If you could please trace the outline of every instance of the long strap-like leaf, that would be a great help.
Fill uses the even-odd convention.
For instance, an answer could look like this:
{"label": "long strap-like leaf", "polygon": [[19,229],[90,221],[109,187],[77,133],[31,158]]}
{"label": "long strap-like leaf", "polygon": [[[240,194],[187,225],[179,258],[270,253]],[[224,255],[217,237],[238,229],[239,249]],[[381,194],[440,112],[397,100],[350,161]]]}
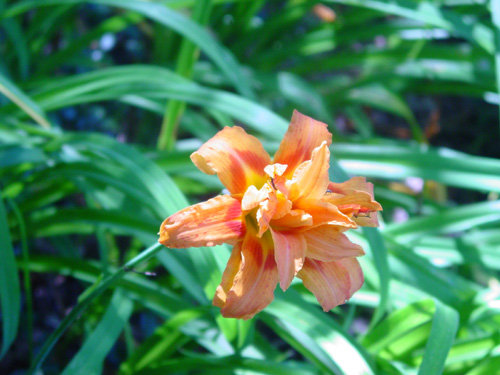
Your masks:
{"label": "long strap-like leaf", "polygon": [[20,287],[18,278],[16,261],[14,256],[4,203],[0,196],[0,296],[3,336],[2,339],[2,344],[0,352],[0,359],[3,357],[16,337],[19,322],[20,306]]}

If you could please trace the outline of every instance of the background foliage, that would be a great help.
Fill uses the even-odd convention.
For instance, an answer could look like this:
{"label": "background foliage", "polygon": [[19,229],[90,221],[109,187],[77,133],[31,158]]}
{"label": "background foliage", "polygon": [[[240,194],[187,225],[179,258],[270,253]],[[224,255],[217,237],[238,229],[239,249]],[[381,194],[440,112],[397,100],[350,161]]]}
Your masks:
{"label": "background foliage", "polygon": [[[500,1],[448,0],[327,0],[323,1],[137,0],[1,0],[0,11],[0,233],[1,372],[7,374],[189,374],[409,374],[500,375],[500,283],[500,162],[499,157]],[[271,153],[276,149],[294,109],[328,123],[334,136],[332,180],[341,181],[349,175],[365,175],[375,183],[375,196],[384,207],[382,228],[354,232],[352,239],[363,244],[368,254],[361,259],[367,282],[348,304],[325,314],[299,281],[284,294],[277,289],[273,304],[249,322],[224,319],[210,302],[229,254],[228,246],[183,250],[164,250],[156,243],[159,224],[167,216],[189,204],[218,194],[222,187],[217,179],[197,171],[188,155],[225,125],[238,124],[259,137]],[[155,276],[134,271],[156,271]]]}

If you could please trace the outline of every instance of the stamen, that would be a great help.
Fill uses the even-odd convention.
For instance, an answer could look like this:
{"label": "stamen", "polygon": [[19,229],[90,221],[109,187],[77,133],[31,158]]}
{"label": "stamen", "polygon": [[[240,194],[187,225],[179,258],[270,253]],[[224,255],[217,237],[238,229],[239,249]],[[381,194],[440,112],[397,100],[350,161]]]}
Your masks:
{"label": "stamen", "polygon": [[274,179],[272,177],[271,179],[271,183],[274,189],[277,190],[277,189],[274,183]]}
{"label": "stamen", "polygon": [[361,213],[357,212],[359,213],[357,214],[352,215],[356,218],[361,217],[365,217],[370,218],[371,216],[370,217],[371,212]]}

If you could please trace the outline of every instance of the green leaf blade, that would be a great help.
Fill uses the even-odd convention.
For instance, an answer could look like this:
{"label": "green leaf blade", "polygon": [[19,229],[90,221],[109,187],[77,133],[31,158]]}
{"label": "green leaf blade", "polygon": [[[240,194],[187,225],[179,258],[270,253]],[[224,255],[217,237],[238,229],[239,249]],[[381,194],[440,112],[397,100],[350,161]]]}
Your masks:
{"label": "green leaf blade", "polygon": [[418,375],[438,374],[442,374],[449,351],[453,344],[458,330],[459,320],[459,315],[457,311],[447,306],[436,300],[436,309],[429,338],[426,347],[423,359],[419,369]]}
{"label": "green leaf blade", "polygon": [[20,315],[20,302],[21,298],[19,281],[17,271],[17,266],[12,245],[10,232],[7,220],[7,213],[2,199],[0,195],[0,259],[2,260],[0,263],[0,300],[2,316],[2,327],[3,331],[2,344],[0,352],[0,359],[4,356],[15,339],[17,335]]}

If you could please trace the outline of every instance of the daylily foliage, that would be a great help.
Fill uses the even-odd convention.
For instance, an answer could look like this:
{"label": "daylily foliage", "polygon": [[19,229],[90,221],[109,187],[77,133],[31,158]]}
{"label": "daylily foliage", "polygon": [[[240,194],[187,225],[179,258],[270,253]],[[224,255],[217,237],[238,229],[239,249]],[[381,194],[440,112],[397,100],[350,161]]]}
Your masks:
{"label": "daylily foliage", "polygon": [[283,290],[287,289],[295,276],[301,278],[305,287],[314,294],[325,311],[346,302],[363,284],[363,274],[356,257],[365,254],[360,246],[349,241],[343,232],[362,226],[378,226],[376,211],[383,209],[373,198],[373,186],[360,176],[341,183],[330,182],[328,173],[330,154],[331,136],[326,125],[295,111],[288,130],[272,161],[259,141],[239,127],[226,127],[190,156],[200,170],[208,174],[216,174],[230,193],[186,208],[167,218],[161,225],[159,242],[168,247],[179,248],[210,246],[225,243],[235,245],[213,301],[225,317],[249,319],[268,305],[273,299],[274,290],[278,282]]}

